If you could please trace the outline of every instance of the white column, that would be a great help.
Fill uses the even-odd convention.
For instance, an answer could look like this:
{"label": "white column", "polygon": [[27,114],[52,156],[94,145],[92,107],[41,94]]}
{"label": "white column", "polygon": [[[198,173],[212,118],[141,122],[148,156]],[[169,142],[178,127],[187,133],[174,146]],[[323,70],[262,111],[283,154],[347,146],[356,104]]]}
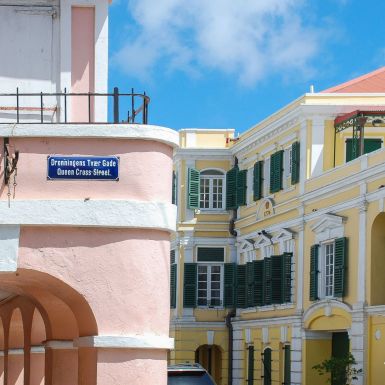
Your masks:
{"label": "white column", "polygon": [[301,311],[303,307],[303,292],[304,286],[303,288],[304,266],[304,221],[298,226],[298,233],[297,256],[297,261],[296,268],[297,266],[296,278],[297,276],[296,285],[296,302],[297,310]]}
{"label": "white column", "polygon": [[243,333],[243,329],[238,327],[234,327],[233,334],[233,385],[244,385],[244,348]]}
{"label": "white column", "polygon": [[324,118],[313,118],[312,123],[312,137],[311,160],[311,178],[322,174],[323,170],[323,161],[324,139]]}
{"label": "white column", "polygon": [[301,196],[304,193],[305,189],[305,182],[307,174],[306,175],[307,165],[307,122],[308,121],[304,120],[301,122],[300,129],[300,183],[299,181],[300,188],[300,192]]}
{"label": "white column", "polygon": [[291,353],[291,385],[302,385],[302,335],[301,322],[296,322],[292,324]]}
{"label": "white column", "polygon": [[356,385],[363,385],[367,384],[367,359],[366,355],[367,349],[367,334],[368,330],[367,323],[367,318],[365,315],[363,306],[354,306],[352,313],[352,328],[348,331],[350,340],[350,349],[357,363],[356,369],[363,369],[363,374],[356,377],[359,377],[355,382]]}
{"label": "white column", "polygon": [[[357,292],[357,301],[362,307],[366,301],[366,233],[367,211],[367,201],[363,200],[359,207],[359,218],[358,241],[358,274],[357,281],[358,279]],[[360,188],[366,190],[366,183]]]}

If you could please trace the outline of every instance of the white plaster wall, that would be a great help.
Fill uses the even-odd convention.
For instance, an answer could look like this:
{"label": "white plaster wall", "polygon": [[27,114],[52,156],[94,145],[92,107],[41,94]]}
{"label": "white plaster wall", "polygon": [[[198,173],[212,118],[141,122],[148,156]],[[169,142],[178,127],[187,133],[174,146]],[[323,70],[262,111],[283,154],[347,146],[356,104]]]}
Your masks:
{"label": "white plaster wall", "polygon": [[[6,6],[2,0],[0,3],[0,47],[1,51],[0,70],[0,93],[15,93],[18,86],[20,93],[55,92],[58,68],[53,57],[55,51],[53,47],[57,46],[59,42],[54,30],[54,25],[58,23],[58,7],[54,2],[47,0],[36,5],[32,2],[13,1],[7,2],[16,5]],[[36,107],[40,105],[40,97],[34,98],[20,98],[20,106]],[[16,107],[16,98],[6,98],[0,97],[0,107]],[[16,116],[15,110],[8,111],[0,110],[0,121],[8,121]],[[31,120],[41,119],[37,112],[23,112],[22,116]],[[55,98],[45,101],[46,105],[56,105]]]}

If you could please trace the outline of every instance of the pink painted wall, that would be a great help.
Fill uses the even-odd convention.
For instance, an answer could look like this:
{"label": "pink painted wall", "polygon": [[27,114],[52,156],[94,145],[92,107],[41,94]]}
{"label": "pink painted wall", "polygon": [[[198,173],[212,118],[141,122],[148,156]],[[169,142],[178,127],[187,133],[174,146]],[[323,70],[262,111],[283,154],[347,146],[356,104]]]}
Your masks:
{"label": "pink painted wall", "polygon": [[[45,272],[60,279],[83,295],[91,307],[96,319],[99,333],[107,335],[141,334],[146,333],[168,336],[169,323],[169,234],[165,231],[126,229],[120,229],[24,227],[21,231],[20,240],[19,265],[21,269],[33,269]],[[49,283],[40,282],[49,289]]]}
{"label": "pink painted wall", "polygon": [[[172,148],[166,145],[158,142],[138,140],[92,139],[41,139],[37,138],[27,139],[11,139],[11,142],[20,153],[18,167],[16,194],[16,199],[83,199],[87,197],[97,199],[128,199],[150,201],[171,201],[172,178],[171,166]],[[107,181],[47,181],[47,156],[52,154],[71,155],[75,154],[82,155],[115,155],[120,157],[120,177],[119,182]],[[6,199],[7,190],[2,189],[0,197]]]}
{"label": "pink painted wall", "polygon": [[[95,10],[93,7],[72,7],[71,30],[71,91],[75,93],[81,93],[94,92],[95,78]],[[71,97],[71,122],[88,122],[88,97],[78,97]],[[91,121],[93,121],[93,98],[91,101]]]}
{"label": "pink painted wall", "polygon": [[31,353],[30,360],[30,385],[43,385],[44,383],[45,367],[45,354],[43,353]]}
{"label": "pink painted wall", "polygon": [[21,353],[20,355],[9,355],[8,358],[8,384],[6,385],[23,385],[24,379],[24,357]]}

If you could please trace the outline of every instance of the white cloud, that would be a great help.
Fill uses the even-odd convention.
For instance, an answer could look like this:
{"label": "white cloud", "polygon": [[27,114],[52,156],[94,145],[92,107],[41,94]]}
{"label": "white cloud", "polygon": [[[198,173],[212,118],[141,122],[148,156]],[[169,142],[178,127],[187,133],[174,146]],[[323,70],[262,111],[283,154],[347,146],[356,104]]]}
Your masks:
{"label": "white cloud", "polygon": [[218,70],[236,77],[242,84],[251,86],[270,74],[274,73],[296,71],[308,72],[310,68],[309,63],[315,56],[319,49],[320,36],[315,28],[306,27],[301,19],[303,1],[298,0],[128,0],[128,11],[137,25],[130,27],[126,44],[113,54],[112,63],[131,75],[148,80],[152,78],[153,72],[160,64],[163,71],[183,71],[193,74],[201,73],[206,69]]}

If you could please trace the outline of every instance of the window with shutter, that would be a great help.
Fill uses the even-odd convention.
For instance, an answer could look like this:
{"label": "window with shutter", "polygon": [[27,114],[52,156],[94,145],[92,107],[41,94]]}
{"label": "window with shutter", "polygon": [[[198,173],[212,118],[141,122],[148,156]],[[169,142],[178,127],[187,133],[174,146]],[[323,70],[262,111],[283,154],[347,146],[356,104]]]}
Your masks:
{"label": "window with shutter", "polygon": [[175,308],[176,306],[176,300],[177,280],[177,266],[175,263],[171,265],[170,270],[170,306],[171,308]]}
{"label": "window with shutter", "polygon": [[237,272],[236,293],[236,304],[237,308],[245,308],[246,306],[246,265],[237,265]]}
{"label": "window with shutter", "polygon": [[266,348],[262,354],[263,368],[263,385],[271,385],[272,383],[272,352],[271,348]]}
{"label": "window with shutter", "polygon": [[188,205],[187,205],[189,209],[198,209],[199,207],[200,182],[200,174],[198,170],[192,169],[188,169],[188,197],[187,201]]}
{"label": "window with shutter", "polygon": [[271,258],[266,258],[264,259],[263,272],[263,299],[264,305],[268,305],[272,303],[272,267]]}
{"label": "window with shutter", "polygon": [[291,165],[291,185],[295,184],[299,182],[300,170],[300,143],[295,141],[292,145],[291,160],[292,158]]}
{"label": "window with shutter", "polygon": [[237,182],[236,201],[238,206],[246,205],[246,201],[247,181],[247,170],[240,170],[242,171],[238,171]]}
{"label": "window with shutter", "polygon": [[200,190],[199,205],[200,209],[218,210],[222,210],[224,207],[224,182],[225,176],[223,172],[218,170],[210,169],[208,170],[200,171]]}
{"label": "window with shutter", "polygon": [[283,150],[281,150],[271,155],[270,160],[271,164],[270,165],[270,193],[279,192],[282,188],[283,154]]}
{"label": "window with shutter", "polygon": [[246,307],[252,307],[256,305],[255,301],[254,290],[255,281],[254,270],[254,263],[252,262],[247,262],[246,265]]}
{"label": "window with shutter", "polygon": [[271,302],[274,304],[279,304],[283,303],[283,287],[282,283],[283,269],[283,255],[271,256],[271,292],[272,290],[271,297]]}
{"label": "window with shutter", "polygon": [[255,305],[258,306],[262,306],[263,304],[263,270],[264,262],[263,260],[259,260],[257,261],[253,261],[254,273],[254,291]]}
{"label": "window with shutter", "polygon": [[334,275],[334,297],[344,297],[346,289],[346,281],[347,247],[347,238],[343,237],[335,240],[335,252]]}
{"label": "window with shutter", "polygon": [[175,171],[173,171],[172,178],[172,204],[177,204],[177,179]]}
{"label": "window with shutter", "polygon": [[310,257],[310,294],[309,296],[311,301],[315,301],[319,298],[318,293],[318,275],[319,271],[318,262],[318,256],[319,246],[320,245],[316,244],[311,246]]}
{"label": "window with shutter", "polygon": [[197,281],[197,263],[184,263],[184,282],[183,303],[185,308],[196,308]]}
{"label": "window with shutter", "polygon": [[253,183],[253,197],[254,201],[261,199],[263,195],[263,191],[262,190],[263,186],[262,182],[263,170],[263,161],[259,161],[254,164]]}
{"label": "window with shutter", "polygon": [[[382,146],[382,139],[378,138],[364,138],[364,154],[369,153],[381,148]],[[352,138],[348,138],[347,140],[346,138],[346,162],[348,162],[354,159],[353,154],[353,143],[354,143]],[[356,145],[359,146],[359,143]]]}
{"label": "window with shutter", "polygon": [[291,253],[284,253],[283,256],[283,261],[282,282],[283,302],[291,302],[292,286],[292,258],[293,254]]}
{"label": "window with shutter", "polygon": [[235,305],[235,294],[236,272],[236,264],[234,263],[225,263],[224,266],[224,306],[227,307],[234,307]]}
{"label": "window with shutter", "polygon": [[263,174],[262,178],[263,182],[263,186],[264,196],[268,196],[270,193],[270,168],[271,162],[270,157],[269,157],[264,160],[263,170]]}
{"label": "window with shutter", "polygon": [[234,167],[226,173],[226,209],[228,210],[237,208],[237,183],[238,171],[238,167]]}

